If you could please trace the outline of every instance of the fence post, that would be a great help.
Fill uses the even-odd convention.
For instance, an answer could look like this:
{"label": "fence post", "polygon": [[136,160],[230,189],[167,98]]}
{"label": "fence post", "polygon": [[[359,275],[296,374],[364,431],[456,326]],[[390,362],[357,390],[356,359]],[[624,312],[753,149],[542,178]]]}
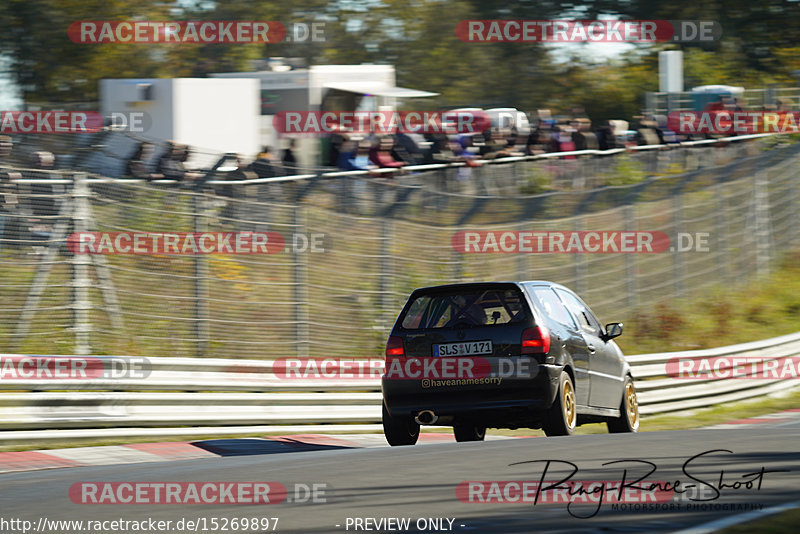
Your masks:
{"label": "fence post", "polygon": [[524,252],[516,251],[516,265],[517,273],[516,280],[528,280],[528,254]]}
{"label": "fence post", "polygon": [[756,273],[759,277],[767,275],[770,269],[770,242],[771,236],[770,227],[769,200],[767,186],[767,181],[765,177],[765,170],[761,170],[756,173],[754,180],[754,218],[755,226],[754,230],[756,242]]}
{"label": "fence post", "polygon": [[[627,303],[630,308],[635,308],[638,304],[638,285],[636,263],[636,254],[629,253],[625,255],[626,269],[626,281]],[[624,207],[625,227],[627,232],[632,232],[636,231],[635,209],[631,203]]]}
{"label": "fence post", "polygon": [[674,294],[677,298],[684,294],[684,265],[680,250],[682,225],[682,193],[679,192],[672,196],[673,224],[673,237],[671,245],[671,249],[673,262],[673,278]]}
{"label": "fence post", "polygon": [[[209,270],[207,257],[203,254],[194,254],[194,266],[195,318],[194,325],[196,345],[196,356],[201,357],[206,355],[209,347]],[[197,235],[208,231],[207,208],[207,197],[196,191],[192,196],[192,207],[194,231]]]}
{"label": "fence post", "polygon": [[[383,324],[391,320],[389,316],[392,312],[392,301],[391,288],[394,269],[391,252],[393,228],[392,219],[384,217],[381,221],[381,240],[380,238],[379,267],[380,271],[378,293],[379,291],[379,315]],[[384,327],[389,328],[384,324]]]}
{"label": "fence post", "polygon": [[[585,253],[573,253],[574,262],[575,291],[579,294],[585,293],[586,289],[587,259]],[[576,215],[574,223],[574,232],[580,232],[583,230],[583,217]]]}
{"label": "fence post", "polygon": [[18,320],[14,335],[9,346],[10,350],[17,351],[30,331],[32,321],[42,296],[46,288],[47,281],[59,250],[65,240],[74,212],[74,191],[61,200],[58,216],[49,242],[44,254],[40,260],[23,308]]}
{"label": "fence post", "polygon": [[[71,258],[72,274],[72,293],[73,329],[75,337],[74,353],[78,355],[89,355],[91,350],[89,339],[91,328],[89,317],[89,312],[91,305],[88,292],[90,281],[88,271],[91,260],[87,254],[73,254]],[[75,233],[88,231],[89,207],[88,203],[89,191],[86,181],[86,173],[74,173],[72,225]]]}
{"label": "fence post", "polygon": [[722,281],[725,283],[733,283],[732,275],[733,271],[730,265],[729,235],[730,229],[728,223],[728,201],[725,183],[718,185],[719,190],[716,195],[717,199],[716,206],[716,216],[717,238],[715,242],[718,248],[717,255],[717,263],[722,270]]}
{"label": "fence post", "polygon": [[[295,329],[296,355],[299,359],[308,357],[309,349],[308,308],[308,296],[307,289],[308,277],[307,254],[295,248],[293,254],[293,275],[295,310]],[[306,228],[305,211],[303,206],[298,204],[293,211],[293,232],[305,234]]]}

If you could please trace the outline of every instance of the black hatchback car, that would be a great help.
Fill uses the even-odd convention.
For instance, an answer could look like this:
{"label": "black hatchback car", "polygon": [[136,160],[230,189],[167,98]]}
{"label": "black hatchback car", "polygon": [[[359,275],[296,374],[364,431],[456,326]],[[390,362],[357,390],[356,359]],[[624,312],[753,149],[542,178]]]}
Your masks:
{"label": "black hatchback car", "polygon": [[603,327],[589,308],[574,292],[561,285],[544,281],[454,284],[417,289],[410,296],[394,326],[386,346],[386,365],[382,379],[384,432],[389,445],[410,445],[416,443],[421,425],[453,425],[456,441],[483,441],[486,428],[542,428],[548,436],[570,435],[580,423],[606,422],[610,432],[637,432],[640,425],[637,398],[629,366],[614,339],[622,333],[622,323],[611,323]]}

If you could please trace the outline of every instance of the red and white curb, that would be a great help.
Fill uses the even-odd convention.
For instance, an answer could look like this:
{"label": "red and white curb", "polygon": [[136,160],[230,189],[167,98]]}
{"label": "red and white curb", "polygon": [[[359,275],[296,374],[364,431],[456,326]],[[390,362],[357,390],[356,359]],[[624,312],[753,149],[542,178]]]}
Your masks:
{"label": "red and white curb", "polygon": [[704,429],[739,429],[743,427],[749,427],[767,424],[774,424],[792,422],[800,422],[800,408],[796,409],[790,409],[775,413],[763,415],[755,417],[735,420],[707,427]]}
{"label": "red and white curb", "polygon": [[[112,465],[235,456],[250,454],[269,454],[342,448],[370,448],[387,446],[384,436],[380,434],[343,434],[337,435],[308,433],[258,438],[223,438],[207,440],[151,443],[140,443],[124,445],[84,447],[15,452],[0,452],[0,473],[5,473],[69,467]],[[800,422],[800,408],[749,418],[741,419],[706,427],[706,429],[735,429],[766,424],[782,424]],[[454,442],[453,433],[420,433],[419,444]],[[517,439],[518,437],[486,435],[486,440]]]}
{"label": "red and white curb", "polygon": [[[387,446],[384,436],[380,434],[351,434],[335,435],[313,434],[295,434],[260,438],[225,438],[188,442],[141,443],[125,445],[83,447],[17,452],[0,452],[0,473],[4,473],[70,467],[111,465],[235,456],[247,454],[264,454],[344,448],[370,448]],[[420,433],[419,444],[453,442],[455,437],[450,433]],[[508,436],[486,436],[487,440],[515,439]]]}

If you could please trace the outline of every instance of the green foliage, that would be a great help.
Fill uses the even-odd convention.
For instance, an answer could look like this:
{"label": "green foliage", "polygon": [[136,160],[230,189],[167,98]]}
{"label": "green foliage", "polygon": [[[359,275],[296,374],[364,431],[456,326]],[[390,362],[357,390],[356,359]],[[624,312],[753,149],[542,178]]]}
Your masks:
{"label": "green foliage", "polygon": [[786,257],[776,270],[768,277],[738,288],[722,287],[679,301],[670,301],[644,307],[636,311],[625,321],[626,331],[619,343],[627,354],[689,350],[729,345],[784,335],[798,331],[800,312],[800,252],[795,252]]}
{"label": "green foliage", "polygon": [[[311,64],[389,63],[397,66],[397,83],[441,93],[441,97],[408,104],[417,107],[481,106],[512,106],[528,111],[549,107],[560,114],[580,105],[593,120],[632,119],[641,112],[644,92],[658,90],[657,51],[680,46],[686,53],[684,61],[686,86],[725,83],[755,87],[796,84],[792,73],[800,68],[800,3],[773,0],[700,3],[683,0],[667,2],[589,0],[580,2],[509,2],[472,0],[354,0],[328,3],[321,0],[276,1],[272,0],[191,1],[165,0],[7,0],[0,4],[0,53],[10,59],[10,73],[22,89],[25,101],[55,103],[96,101],[99,78],[205,76],[209,73],[250,69],[252,59],[273,56],[303,57]],[[595,18],[604,13],[635,19],[686,19],[719,21],[723,29],[722,39],[717,43],[641,45],[608,63],[589,60],[581,45],[564,61],[565,51],[537,43],[464,43],[454,33],[459,21],[473,19],[523,19]],[[270,44],[101,44],[73,44],[66,34],[70,23],[82,20],[132,20],[278,20],[290,28],[293,23],[325,22],[325,42],[285,42]]]}

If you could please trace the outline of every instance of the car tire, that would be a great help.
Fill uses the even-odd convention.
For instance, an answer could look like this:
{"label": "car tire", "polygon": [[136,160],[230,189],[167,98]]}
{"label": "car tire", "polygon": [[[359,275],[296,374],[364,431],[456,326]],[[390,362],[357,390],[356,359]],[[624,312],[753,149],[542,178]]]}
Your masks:
{"label": "car tire", "polygon": [[417,441],[419,436],[420,426],[410,417],[399,417],[393,416],[389,413],[384,405],[382,405],[382,420],[385,437],[390,446],[414,445]]}
{"label": "car tire", "polygon": [[638,432],[639,428],[640,419],[638,407],[638,401],[633,381],[630,376],[626,376],[620,408],[620,417],[610,418],[606,421],[610,433],[633,433]]}
{"label": "car tire", "polygon": [[486,433],[486,428],[482,426],[464,425],[454,425],[454,435],[457,442],[483,441]]}
{"label": "car tire", "polygon": [[546,414],[543,424],[543,430],[547,436],[561,436],[572,435],[575,431],[577,419],[577,408],[575,392],[572,380],[566,371],[562,371],[559,380],[558,392],[556,398],[551,407]]}

